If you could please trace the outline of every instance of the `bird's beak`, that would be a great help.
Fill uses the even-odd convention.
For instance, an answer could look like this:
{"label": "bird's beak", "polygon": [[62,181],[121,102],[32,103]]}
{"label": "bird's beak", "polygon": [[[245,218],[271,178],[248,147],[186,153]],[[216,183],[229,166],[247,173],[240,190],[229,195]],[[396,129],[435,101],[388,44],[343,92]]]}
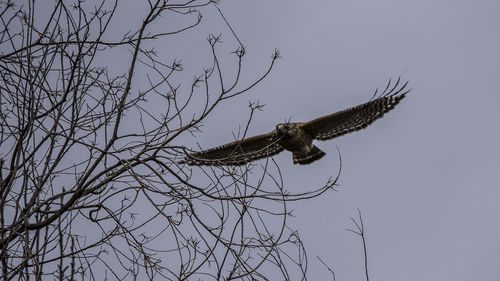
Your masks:
{"label": "bird's beak", "polygon": [[276,129],[278,137],[283,136],[285,132],[284,127],[285,126],[279,125],[276,128]]}
{"label": "bird's beak", "polygon": [[278,125],[277,128],[277,133],[278,137],[282,137],[286,135],[287,133],[288,135],[288,130],[287,126],[283,125]]}

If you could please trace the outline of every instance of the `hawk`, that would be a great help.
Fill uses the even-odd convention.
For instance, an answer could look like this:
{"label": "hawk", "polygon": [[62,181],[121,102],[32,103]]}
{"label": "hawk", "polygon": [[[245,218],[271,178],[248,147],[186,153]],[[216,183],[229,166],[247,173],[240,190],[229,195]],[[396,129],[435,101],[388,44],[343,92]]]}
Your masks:
{"label": "hawk", "polygon": [[292,151],[294,164],[308,164],[321,158],[326,154],[313,144],[313,140],[328,140],[345,134],[363,129],[392,109],[400,102],[410,90],[406,90],[407,82],[400,87],[400,78],[392,88],[390,80],[383,92],[377,96],[377,89],[369,102],[306,122],[290,123],[279,123],[272,132],[232,142],[227,144],[203,151],[187,154],[180,164],[186,163],[190,165],[242,165],[258,159],[269,157],[277,154],[284,150]]}

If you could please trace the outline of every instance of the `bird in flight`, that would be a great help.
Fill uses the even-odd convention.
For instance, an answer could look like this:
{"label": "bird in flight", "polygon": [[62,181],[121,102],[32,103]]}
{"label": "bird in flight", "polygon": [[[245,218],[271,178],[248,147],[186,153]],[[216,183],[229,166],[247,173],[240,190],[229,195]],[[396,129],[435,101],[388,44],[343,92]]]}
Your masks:
{"label": "bird in flight", "polygon": [[406,90],[407,82],[401,85],[399,79],[392,87],[390,79],[385,89],[381,94],[377,95],[378,89],[369,102],[306,122],[289,123],[279,123],[272,132],[236,141],[210,149],[193,153],[186,153],[185,159],[179,162],[181,164],[186,163],[190,165],[242,165],[258,159],[269,157],[277,154],[284,150],[292,151],[294,164],[308,164],[322,158],[326,153],[313,144],[313,140],[328,140],[345,134],[363,129],[392,109],[400,102],[410,90]]}

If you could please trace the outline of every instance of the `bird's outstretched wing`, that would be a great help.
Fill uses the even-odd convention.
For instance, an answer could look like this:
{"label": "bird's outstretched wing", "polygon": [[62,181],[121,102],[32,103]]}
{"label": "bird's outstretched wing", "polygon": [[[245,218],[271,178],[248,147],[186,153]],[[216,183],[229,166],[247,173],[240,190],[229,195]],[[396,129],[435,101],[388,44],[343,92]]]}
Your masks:
{"label": "bird's outstretched wing", "polygon": [[355,131],[363,129],[381,117],[387,112],[394,108],[405,96],[410,90],[405,90],[408,82],[400,86],[400,78],[392,87],[390,80],[384,91],[379,95],[377,95],[377,90],[370,101],[364,104],[328,115],[301,124],[302,128],[315,139],[320,140],[327,140]]}
{"label": "bird's outstretched wing", "polygon": [[284,148],[279,144],[274,132],[256,136],[233,142],[214,148],[204,151],[197,152],[190,154],[188,153],[181,163],[186,163],[190,165],[242,165],[255,160],[271,156],[281,152]]}

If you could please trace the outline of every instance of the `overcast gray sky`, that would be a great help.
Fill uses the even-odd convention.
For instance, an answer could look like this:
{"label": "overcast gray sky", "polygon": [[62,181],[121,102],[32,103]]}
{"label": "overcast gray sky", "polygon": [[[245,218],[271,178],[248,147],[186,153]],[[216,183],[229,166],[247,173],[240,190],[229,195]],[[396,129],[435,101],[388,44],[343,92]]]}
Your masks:
{"label": "overcast gray sky", "polygon": [[[248,132],[248,136],[269,132],[279,123],[286,120],[305,121],[369,101],[375,88],[384,88],[388,80],[401,76],[413,90],[395,109],[364,130],[316,145],[328,154],[320,160],[305,166],[293,165],[291,153],[285,152],[273,157],[280,165],[287,189],[294,193],[322,186],[339,168],[336,144],[342,153],[343,167],[338,192],[327,192],[321,197],[292,204],[295,216],[289,224],[298,230],[308,251],[310,280],[327,280],[331,274],[315,259],[318,255],[335,270],[337,280],[364,280],[361,238],[345,230],[353,227],[350,218],[357,216],[357,207],[361,210],[365,224],[371,280],[500,281],[500,187],[498,182],[500,173],[500,0],[317,0],[301,1],[279,0],[222,0],[220,7],[247,49],[242,80],[252,81],[265,71],[274,48],[279,48],[282,56],[269,76],[255,88],[223,105],[204,121],[203,133],[194,138],[187,134],[181,138],[186,146],[209,148],[234,141],[232,134],[247,123],[249,101],[265,104],[264,110],[255,116]],[[164,59],[182,58],[186,85],[210,63],[209,48],[206,39],[209,33],[222,34],[222,43],[219,50],[224,65],[235,65],[230,54],[238,45],[214,7],[202,8],[204,23],[196,28],[169,38],[154,47]],[[122,1],[115,20],[116,28],[135,30],[144,16],[135,6],[145,4],[140,1]],[[104,62],[113,71],[123,72],[129,62],[110,56]],[[166,24],[157,28],[175,29],[175,19],[165,18]],[[151,111],[162,112],[163,108],[151,103]],[[138,73],[135,82],[140,89],[141,78]]]}
{"label": "overcast gray sky", "polygon": [[[309,252],[311,280],[324,280],[330,276],[327,270],[314,259],[318,255],[335,269],[337,280],[363,280],[361,239],[344,229],[352,227],[348,218],[356,215],[356,208],[361,208],[366,226],[370,272],[372,280],[500,280],[500,214],[498,174],[500,170],[499,91],[500,63],[500,1],[444,0],[440,1],[378,0],[244,1],[222,1],[221,7],[248,51],[246,74],[262,73],[274,48],[278,46],[283,57],[269,77],[249,94],[236,99],[205,121],[205,132],[195,140],[207,149],[233,140],[232,133],[245,124],[248,101],[259,101],[267,106],[256,116],[248,135],[268,132],[278,123],[291,117],[293,121],[304,121],[367,101],[376,87],[384,87],[388,79],[399,76],[410,81],[411,93],[396,109],[366,129],[328,142],[320,142],[318,146],[328,153],[326,157],[308,166],[293,166],[289,152],[274,157],[281,165],[287,188],[293,192],[322,185],[339,168],[335,143],[342,152],[343,170],[339,192],[331,192],[318,199],[294,204],[296,218],[291,223],[298,228]],[[202,46],[208,32],[221,33],[229,51],[237,45],[215,16],[204,25],[189,34],[190,45],[180,39],[168,52],[182,55]],[[183,57],[186,68],[199,66],[203,56]]]}

